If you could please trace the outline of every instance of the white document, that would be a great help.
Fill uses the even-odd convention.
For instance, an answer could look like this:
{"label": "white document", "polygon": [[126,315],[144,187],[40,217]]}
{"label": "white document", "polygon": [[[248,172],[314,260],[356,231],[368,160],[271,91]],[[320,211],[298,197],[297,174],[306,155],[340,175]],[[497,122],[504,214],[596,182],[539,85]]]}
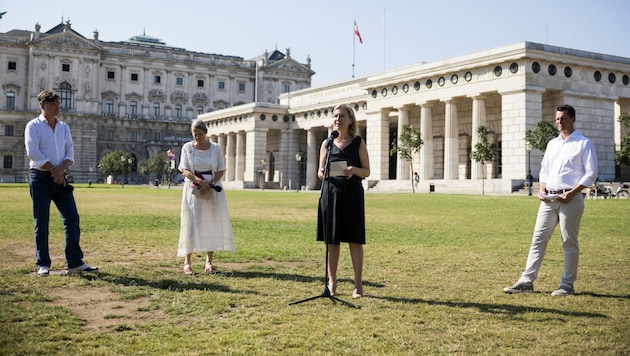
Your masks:
{"label": "white document", "polygon": [[344,171],[347,167],[347,161],[337,161],[333,162],[330,162],[330,169],[329,176],[333,177],[334,176],[344,176]]}

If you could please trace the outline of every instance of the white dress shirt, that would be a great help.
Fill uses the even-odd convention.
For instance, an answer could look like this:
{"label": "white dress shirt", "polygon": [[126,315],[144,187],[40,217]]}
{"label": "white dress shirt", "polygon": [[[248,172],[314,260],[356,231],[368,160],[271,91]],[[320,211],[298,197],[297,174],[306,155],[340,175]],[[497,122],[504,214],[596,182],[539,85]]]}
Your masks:
{"label": "white dress shirt", "polygon": [[29,168],[33,169],[44,170],[40,168],[48,162],[54,166],[58,166],[66,160],[74,161],[74,147],[70,129],[68,125],[57,118],[54,131],[49,125],[46,118],[40,115],[39,117],[33,119],[26,125],[25,132],[25,143],[27,154],[30,160]]}
{"label": "white dress shirt", "polygon": [[541,165],[541,170],[539,179],[541,183],[545,183],[548,190],[556,190],[571,189],[579,185],[589,187],[594,183],[597,178],[598,172],[598,161],[593,142],[582,135],[576,129],[565,139],[562,138],[562,134],[550,141],[547,146]]}

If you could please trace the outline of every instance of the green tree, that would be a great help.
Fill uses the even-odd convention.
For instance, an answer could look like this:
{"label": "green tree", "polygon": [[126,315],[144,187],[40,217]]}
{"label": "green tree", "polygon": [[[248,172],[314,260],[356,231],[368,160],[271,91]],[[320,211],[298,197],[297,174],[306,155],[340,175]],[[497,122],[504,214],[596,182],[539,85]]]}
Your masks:
{"label": "green tree", "polygon": [[[391,155],[398,154],[403,159],[409,161],[410,165],[410,171],[414,173],[413,164],[414,155],[419,152],[423,145],[423,141],[421,138],[421,132],[415,129],[410,125],[405,125],[400,136],[392,142],[392,147],[390,151]],[[412,190],[415,194],[415,187],[412,174],[410,178]]]}
{"label": "green tree", "polygon": [[98,171],[104,175],[123,176],[131,172],[134,163],[134,159],[132,155],[128,153],[121,150],[115,150],[105,155],[100,161],[98,165]]}
{"label": "green tree", "polygon": [[477,129],[477,133],[479,140],[477,144],[475,144],[475,149],[470,153],[470,158],[475,161],[482,164],[482,195],[485,195],[484,188],[484,178],[486,169],[484,168],[485,162],[492,161],[496,153],[496,146],[494,143],[490,144],[487,137],[488,132],[486,126],[480,125]]}
{"label": "green tree", "polygon": [[141,162],[139,166],[139,173],[144,174],[142,175],[156,174],[157,177],[161,177],[167,173],[167,165],[169,164],[168,159],[165,153],[160,151],[152,156],[148,159]]}
{"label": "green tree", "polygon": [[526,129],[525,134],[525,141],[534,149],[538,149],[544,153],[546,149],[548,142],[554,138],[558,136],[559,132],[555,126],[547,121],[541,120],[536,123],[534,130]]}
{"label": "green tree", "polygon": [[615,151],[614,160],[617,165],[630,165],[630,114],[621,114],[618,119],[621,124],[622,130],[622,134],[620,146],[620,150],[616,152]]}

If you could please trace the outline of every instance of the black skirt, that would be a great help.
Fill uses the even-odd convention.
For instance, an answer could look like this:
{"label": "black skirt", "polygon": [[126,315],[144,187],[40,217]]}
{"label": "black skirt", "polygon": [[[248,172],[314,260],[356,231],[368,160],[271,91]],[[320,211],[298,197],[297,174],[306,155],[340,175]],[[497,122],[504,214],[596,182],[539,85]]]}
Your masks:
{"label": "black skirt", "polygon": [[365,232],[364,191],[361,181],[363,181],[355,176],[348,180],[344,177],[341,179],[334,177],[327,178],[323,184],[318,206],[317,241],[323,241],[328,244],[338,245],[342,242],[362,244],[366,243]]}

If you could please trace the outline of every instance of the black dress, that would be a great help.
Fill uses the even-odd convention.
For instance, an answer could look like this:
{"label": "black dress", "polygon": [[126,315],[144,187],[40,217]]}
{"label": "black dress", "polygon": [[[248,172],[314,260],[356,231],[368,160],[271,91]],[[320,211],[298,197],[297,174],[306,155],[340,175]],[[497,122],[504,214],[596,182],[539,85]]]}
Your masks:
{"label": "black dress", "polygon": [[[347,242],[365,244],[364,190],[361,183],[363,178],[353,175],[349,180],[344,176],[326,178],[322,185],[318,209],[317,241],[325,241],[325,243],[337,245],[341,242]],[[341,161],[347,161],[348,166],[361,167],[359,155],[359,148],[362,141],[361,137],[357,136],[343,149],[339,149],[336,145],[332,144],[330,155],[330,162]],[[330,214],[330,220],[326,219],[328,211]],[[330,201],[330,209],[327,208]]]}

